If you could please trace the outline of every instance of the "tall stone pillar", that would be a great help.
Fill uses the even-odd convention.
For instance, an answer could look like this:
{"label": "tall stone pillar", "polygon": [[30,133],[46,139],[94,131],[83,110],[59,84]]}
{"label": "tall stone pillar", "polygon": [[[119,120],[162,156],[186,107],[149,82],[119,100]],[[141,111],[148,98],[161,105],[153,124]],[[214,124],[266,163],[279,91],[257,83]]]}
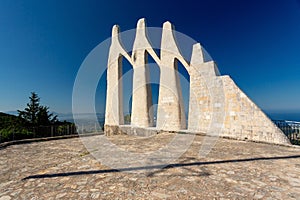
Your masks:
{"label": "tall stone pillar", "polygon": [[186,128],[186,122],[182,97],[180,82],[178,74],[178,71],[176,71],[176,65],[177,59],[180,61],[184,60],[180,53],[173,34],[173,28],[171,22],[166,22],[163,24],[163,28],[161,44],[160,69],[161,69],[159,95],[157,117],[157,129],[169,130],[174,131],[184,129]]}
{"label": "tall stone pillar", "polygon": [[[188,129],[192,131],[197,131],[200,129],[199,124],[202,112],[204,111],[202,109],[200,112],[200,107],[203,103],[204,104],[208,106],[209,102],[209,101],[208,97],[201,97],[202,92],[203,93],[209,95],[206,87],[204,77],[201,76],[199,69],[199,65],[200,65],[205,62],[204,61],[204,57],[202,49],[199,43],[198,45],[193,45],[192,55],[191,58],[190,79],[190,99],[189,104]],[[207,119],[201,119],[202,120],[209,120]]]}
{"label": "tall stone pillar", "polygon": [[111,46],[110,46],[108,62],[107,71],[107,91],[106,102],[105,121],[105,125],[120,125],[124,124],[123,107],[123,103],[122,70],[122,57],[125,57],[132,65],[131,59],[127,53],[122,46],[120,41],[119,34],[120,31],[118,26],[114,24],[112,31]]}
{"label": "tall stone pillar", "polygon": [[152,98],[151,85],[148,84],[150,80],[149,71],[147,64],[147,47],[152,49],[146,36],[146,27],[144,19],[140,19],[137,24],[136,35],[132,53],[132,58],[134,72],[133,73],[133,87],[132,102],[132,106],[131,125],[141,127],[148,127],[153,126],[153,112],[151,108],[152,104]]}

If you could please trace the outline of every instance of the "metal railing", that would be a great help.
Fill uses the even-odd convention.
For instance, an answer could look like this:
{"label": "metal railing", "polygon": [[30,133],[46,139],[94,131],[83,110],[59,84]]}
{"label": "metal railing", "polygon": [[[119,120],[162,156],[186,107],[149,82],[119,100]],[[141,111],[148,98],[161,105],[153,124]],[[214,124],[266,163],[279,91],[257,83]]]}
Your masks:
{"label": "metal railing", "polygon": [[27,126],[26,131],[14,130],[9,131],[5,133],[4,132],[0,133],[0,143],[5,142],[19,140],[37,138],[52,137],[59,136],[72,135],[77,134],[77,129],[75,125],[73,124],[67,124],[65,125],[58,125],[44,126],[28,127]]}
{"label": "metal railing", "polygon": [[300,122],[295,121],[281,120],[273,120],[274,123],[281,129],[284,134],[288,137],[292,144],[295,144],[300,145]]}

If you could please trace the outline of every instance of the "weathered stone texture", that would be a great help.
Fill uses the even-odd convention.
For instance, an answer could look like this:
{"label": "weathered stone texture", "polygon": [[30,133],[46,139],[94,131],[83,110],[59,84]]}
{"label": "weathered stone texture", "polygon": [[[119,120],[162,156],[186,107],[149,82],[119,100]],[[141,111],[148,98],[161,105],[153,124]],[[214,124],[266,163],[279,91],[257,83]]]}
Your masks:
{"label": "weathered stone texture", "polygon": [[173,27],[170,22],[164,22],[163,27],[161,45],[160,70],[161,70],[159,95],[157,117],[157,128],[167,130],[177,130],[186,129],[186,123],[184,110],[180,83],[178,71],[176,70],[177,66],[177,62],[180,61],[183,65],[188,66],[185,60],[181,55],[173,34]]}
{"label": "weathered stone texture", "polygon": [[225,107],[226,115],[224,123],[224,127],[222,135],[227,136],[233,137],[241,139],[246,139],[256,141],[260,141],[272,143],[276,143],[280,144],[289,143],[289,141],[279,128],[275,125],[238,87],[229,76],[221,76],[224,85],[225,99]]}

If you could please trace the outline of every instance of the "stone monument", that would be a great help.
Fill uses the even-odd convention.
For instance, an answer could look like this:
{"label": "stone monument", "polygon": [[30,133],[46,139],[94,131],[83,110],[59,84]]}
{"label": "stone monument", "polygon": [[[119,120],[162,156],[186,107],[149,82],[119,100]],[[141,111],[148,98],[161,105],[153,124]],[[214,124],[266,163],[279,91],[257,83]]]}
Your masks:
{"label": "stone monument", "polygon": [[[105,134],[108,135],[125,133],[125,129],[129,129],[134,132],[137,130],[141,131],[158,133],[161,131],[178,132],[201,133],[209,135],[226,137],[238,139],[271,143],[280,144],[290,144],[289,140],[283,133],[240,89],[228,75],[220,75],[217,65],[214,61],[205,61],[204,56],[204,51],[199,43],[193,45],[191,58],[189,62],[183,57],[177,44],[174,35],[174,29],[170,21],[163,24],[160,55],[158,56],[152,47],[147,35],[145,19],[140,19],[137,24],[136,34],[131,55],[127,53],[122,44],[119,35],[120,31],[117,25],[113,25],[111,44],[109,52],[107,71],[107,89],[105,123]],[[126,59],[133,66],[133,87],[132,102],[131,125],[124,125],[123,106],[122,76],[122,59]],[[160,68],[160,82],[158,99],[156,127],[154,125],[153,110],[151,109],[152,103],[152,96],[151,87],[149,84],[149,70],[147,64],[147,55],[151,56]],[[190,92],[188,121],[186,124],[186,118],[183,106],[182,94],[179,81],[177,66],[177,62],[181,63],[187,71],[190,77]]]}

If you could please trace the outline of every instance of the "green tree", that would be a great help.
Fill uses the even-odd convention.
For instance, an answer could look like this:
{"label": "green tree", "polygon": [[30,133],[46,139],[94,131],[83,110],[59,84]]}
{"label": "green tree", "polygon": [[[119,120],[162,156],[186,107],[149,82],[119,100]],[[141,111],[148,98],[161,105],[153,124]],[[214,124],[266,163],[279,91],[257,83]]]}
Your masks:
{"label": "green tree", "polygon": [[53,113],[49,113],[49,107],[45,106],[41,106],[40,105],[39,110],[37,114],[37,121],[38,119],[37,123],[40,125],[48,125],[53,124],[57,122],[58,122],[57,117],[57,115],[53,116],[55,115]]}
{"label": "green tree", "polygon": [[16,116],[3,113],[0,112],[0,142],[3,142],[16,139],[23,139],[32,137],[32,132],[25,127],[24,124],[27,123],[23,119]]}
{"label": "green tree", "polygon": [[27,108],[23,111],[18,110],[19,116],[20,117],[25,120],[27,120],[25,121],[31,125],[36,125],[37,123],[37,113],[38,115],[40,105],[39,104],[40,99],[36,93],[34,92],[32,92],[30,97],[29,98],[30,100],[28,104],[27,102]]}
{"label": "green tree", "polygon": [[25,120],[29,126],[49,125],[52,124],[56,123],[58,120],[56,114],[54,117],[53,113],[49,113],[49,107],[40,105],[40,99],[36,93],[34,92],[32,92],[30,97],[29,98],[30,100],[28,104],[27,102],[27,107],[22,111],[18,110],[19,114],[19,117]]}
{"label": "green tree", "polygon": [[131,122],[131,116],[132,115],[128,114],[124,116],[124,123],[126,124],[130,124]]}

